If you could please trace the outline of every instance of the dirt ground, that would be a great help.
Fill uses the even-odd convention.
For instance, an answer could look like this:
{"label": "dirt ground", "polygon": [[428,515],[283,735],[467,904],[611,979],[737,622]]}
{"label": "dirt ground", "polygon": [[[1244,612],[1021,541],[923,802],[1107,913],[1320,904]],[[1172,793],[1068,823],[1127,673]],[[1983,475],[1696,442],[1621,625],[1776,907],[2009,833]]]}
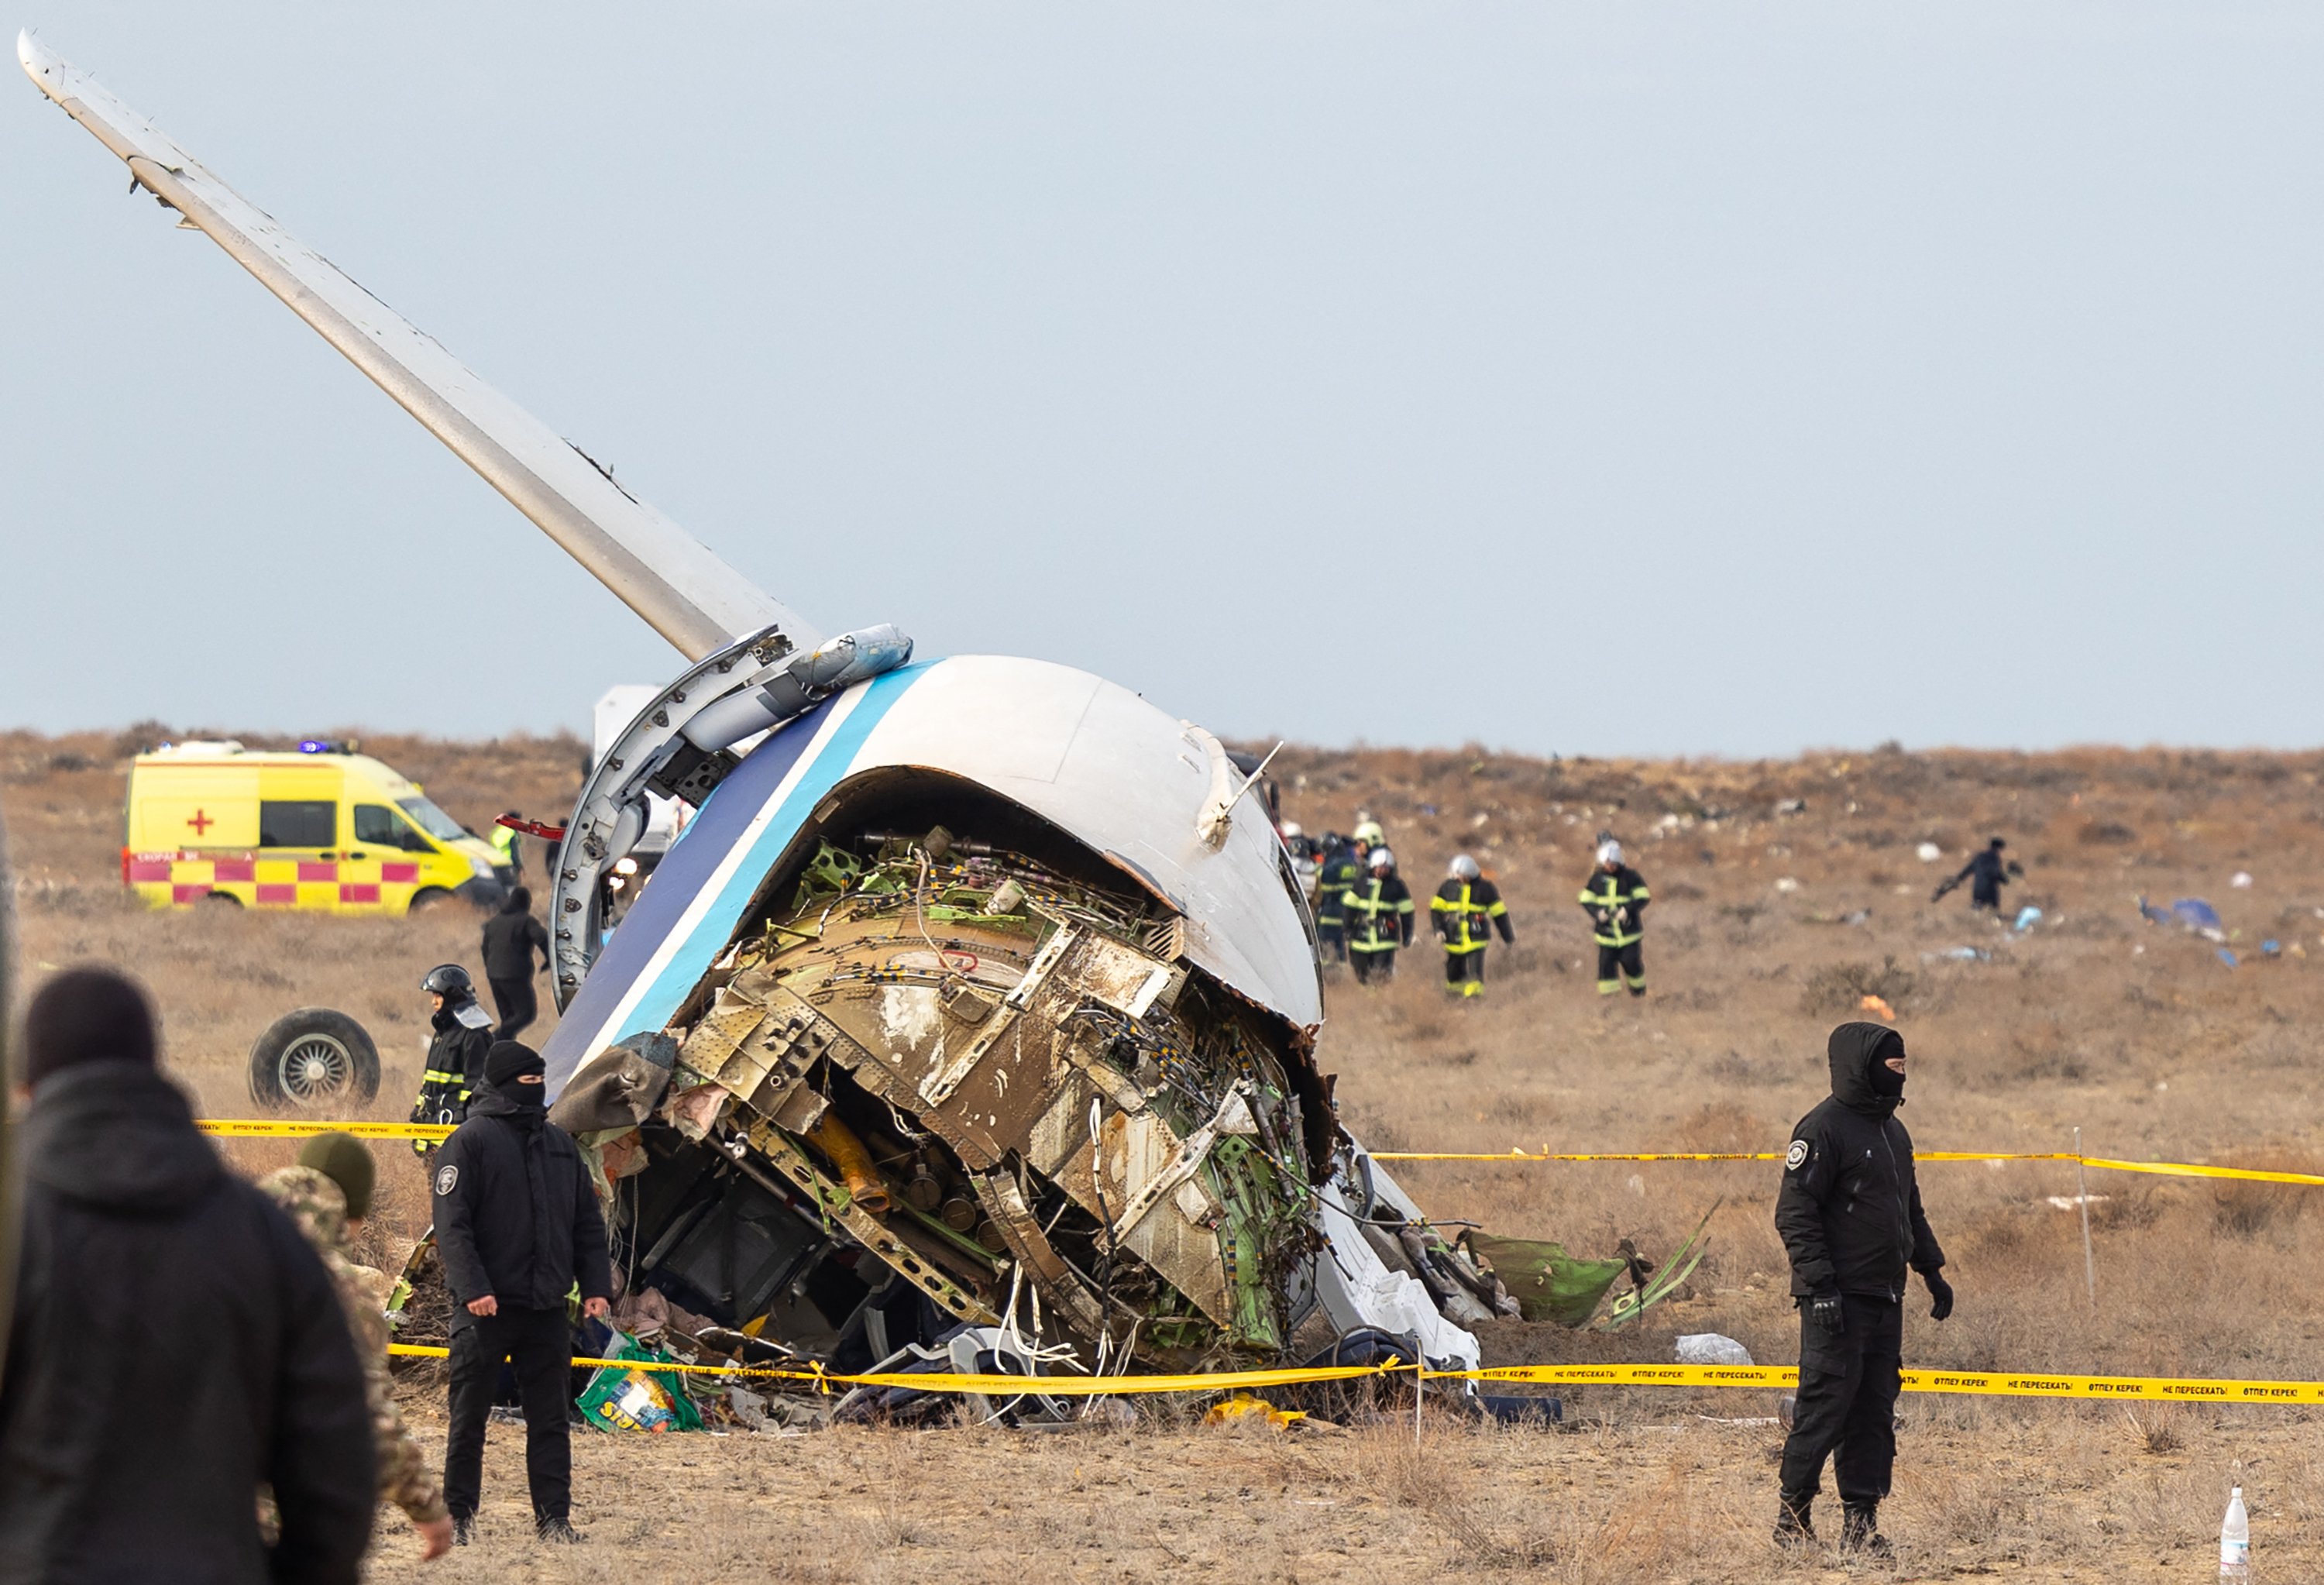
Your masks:
{"label": "dirt ground", "polygon": [[[1423,899],[1455,849],[1475,852],[1508,896],[1519,945],[1492,953],[1483,1002],[1448,1005],[1425,945],[1384,991],[1333,983],[1322,1051],[1352,1129],[1383,1150],[1773,1149],[1823,1091],[1822,1035],[1869,992],[1892,1005],[1915,1056],[1904,1119],[1923,1149],[2065,1150],[2077,1126],[2093,1155],[2317,1168],[2319,1094],[2311,1076],[2324,980],[2324,756],[2090,750],[2037,755],[1877,751],[1757,763],[1544,761],[1481,753],[1284,751],[1285,814],[1314,830],[1379,816]],[[484,1541],[426,1577],[959,1580],[1188,1576],[1313,1580],[1444,1567],[1577,1580],[1744,1580],[1836,1574],[1831,1553],[1788,1562],[1766,1542],[1777,1432],[1767,1394],[1569,1390],[1561,1431],[1475,1430],[1432,1412],[1416,1454],[1409,1423],[1278,1437],[1195,1429],[1180,1405],[1155,1405],[1136,1429],[581,1440],[581,1550],[544,1555],[521,1534],[518,1434],[495,1428]],[[1908,1311],[1907,1362],[1933,1367],[2311,1378],[2324,1352],[2324,1191],[2093,1174],[2097,1303],[2087,1300],[2070,1166],[1930,1164],[1921,1177],[1960,1306],[1942,1327]],[[2229,1482],[2245,1484],[2261,1577],[2324,1578],[2315,1411],[2082,1405],[1907,1396],[1897,1489],[1885,1515],[1900,1562],[1849,1578],[2205,1579]],[[374,1030],[387,1072],[373,1116],[401,1116],[419,1072],[427,966],[475,954],[475,920],[452,913],[409,921],[138,912],[118,887],[121,779],[138,733],[0,737],[0,800],[14,850],[26,969],[106,960],[139,972],[162,1005],[171,1064],[211,1116],[245,1115],[248,1044],[273,1016],[300,1004],[341,1007]],[[1724,1332],[1767,1364],[1794,1359],[1797,1332],[1771,1227],[1772,1166],[1408,1164],[1397,1175],[1432,1214],[1604,1254],[1623,1236],[1659,1255],[1718,1202],[1711,1253],[1679,1300],[1621,1335],[1503,1324],[1484,1338],[1489,1360],[1667,1359],[1678,1332]],[[580,746],[564,739],[466,744],[374,737],[366,744],[476,826],[503,806],[559,810],[571,797]],[[1600,827],[1618,834],[1650,884],[1647,999],[1600,1000],[1575,894]],[[2024,934],[1929,891],[1994,834],[2026,868],[2006,897],[2044,914]],[[2141,920],[2137,895],[2208,898],[2225,917],[2235,969],[2208,942]],[[425,1204],[410,1158],[386,1150],[381,1258]],[[375,1578],[406,1577],[408,1536],[384,1530]],[[254,1172],[288,1156],[287,1146],[236,1144],[231,1154]]]}

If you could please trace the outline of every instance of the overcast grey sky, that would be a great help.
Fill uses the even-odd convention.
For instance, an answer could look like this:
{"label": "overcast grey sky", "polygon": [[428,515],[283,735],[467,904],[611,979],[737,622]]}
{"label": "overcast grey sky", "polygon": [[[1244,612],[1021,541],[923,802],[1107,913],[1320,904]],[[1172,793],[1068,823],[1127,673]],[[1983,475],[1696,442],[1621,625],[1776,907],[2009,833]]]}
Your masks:
{"label": "overcast grey sky", "polygon": [[[779,596],[833,629],[896,620],[931,654],[1013,651],[1087,667],[1229,734],[1578,751],[1787,752],[1806,744],[2316,743],[2324,273],[2324,8],[2264,4],[742,5],[645,14],[588,5],[191,7],[42,0],[21,17],[221,175]],[[662,678],[676,657],[219,251],[126,187],[124,169],[11,69],[0,89],[0,284],[10,309],[0,367],[0,723],[501,730],[576,725],[605,684]]]}

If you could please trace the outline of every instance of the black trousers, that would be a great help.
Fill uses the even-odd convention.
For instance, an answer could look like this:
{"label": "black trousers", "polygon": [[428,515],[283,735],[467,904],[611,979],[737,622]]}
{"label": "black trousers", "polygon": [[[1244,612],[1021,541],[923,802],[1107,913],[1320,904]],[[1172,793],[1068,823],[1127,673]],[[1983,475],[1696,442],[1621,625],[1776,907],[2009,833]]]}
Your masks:
{"label": "black trousers", "polygon": [[1464,985],[1473,985],[1480,990],[1483,982],[1485,950],[1479,949],[1464,952],[1446,951],[1444,978],[1448,987],[1461,991],[1465,995],[1477,993],[1464,989]]}
{"label": "black trousers", "polygon": [[488,982],[499,1017],[495,1036],[496,1040],[512,1040],[538,1017],[538,1003],[531,976],[504,978],[492,975]]}
{"label": "black trousers", "polygon": [[1325,922],[1319,921],[1316,928],[1323,963],[1347,963],[1349,958],[1344,921]]}
{"label": "black trousers", "polygon": [[1889,1493],[1895,1448],[1894,1411],[1901,1388],[1901,1304],[1881,1297],[1844,1296],[1845,1332],[1835,1337],[1812,1322],[1803,1309],[1799,1383],[1792,1429],[1780,1461],[1782,1497],[1786,1506],[1803,1514],[1820,1488],[1822,1466],[1831,1456],[1840,1501],[1849,1507],[1875,1506]]}
{"label": "black trousers", "polygon": [[444,1474],[447,1504],[453,1516],[473,1515],[478,1507],[486,1428],[504,1359],[513,1365],[526,1425],[526,1468],[535,1521],[569,1518],[571,1481],[568,1416],[571,1331],[565,1308],[546,1310],[502,1309],[495,1316],[477,1317],[458,1310],[450,1340],[449,1424]]}
{"label": "black trousers", "polygon": [[1598,989],[1600,995],[1610,995],[1626,987],[1633,996],[1643,996],[1646,988],[1642,960],[1642,941],[1634,941],[1618,948],[1600,943],[1598,946]]}
{"label": "black trousers", "polygon": [[1393,979],[1397,949],[1391,947],[1379,950],[1351,950],[1350,958],[1358,983],[1386,983]]}

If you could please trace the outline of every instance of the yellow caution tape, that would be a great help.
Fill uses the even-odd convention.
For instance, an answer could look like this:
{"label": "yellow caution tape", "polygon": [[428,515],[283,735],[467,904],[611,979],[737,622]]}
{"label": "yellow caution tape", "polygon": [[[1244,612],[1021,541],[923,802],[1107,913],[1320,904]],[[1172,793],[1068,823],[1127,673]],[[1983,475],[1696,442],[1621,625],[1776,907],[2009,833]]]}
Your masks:
{"label": "yellow caution tape", "polygon": [[[2324,1403],[2324,1383],[2219,1378],[2181,1378],[1935,1370],[1908,1368],[1901,1373],[1905,1392],[2119,1400],[2160,1399],[2224,1402]],[[1429,1371],[1427,1375],[1488,1381],[1576,1385],[1590,1384],[1711,1387],[1789,1388],[1797,1386],[1795,1368],[1665,1365],[1502,1366],[1468,1372]]]}
{"label": "yellow caution tape", "polygon": [[[945,1373],[831,1374],[816,1367],[745,1367],[576,1358],[576,1367],[793,1380],[820,1389],[862,1387],[1003,1396],[1105,1396],[1143,1394],[1221,1392],[1414,1374],[1409,1364],[1261,1369],[1192,1374],[1092,1378]],[[1904,1391],[1922,1393],[2126,1400],[2135,1399],[2249,1403],[2324,1403],[2324,1382],[2116,1377],[1907,1369],[1901,1372]],[[1776,1389],[1796,1387],[1796,1368],[1617,1364],[1506,1365],[1472,1370],[1423,1369],[1424,1379],[1509,1383]],[[392,1355],[447,1358],[447,1348],[393,1343]]]}
{"label": "yellow caution tape", "polygon": [[362,1138],[395,1139],[420,1139],[440,1141],[452,1133],[452,1126],[376,1121],[347,1121],[232,1119],[228,1120],[201,1120],[197,1126],[205,1133],[226,1138],[305,1138],[327,1131],[342,1131]]}
{"label": "yellow caution tape", "polygon": [[[2092,1169],[2202,1178],[2262,1182],[2324,1187],[2324,1175],[2166,1162],[2144,1162],[2083,1156],[2070,1152],[2007,1152],[1915,1151],[1916,1162],[2047,1161],[2075,1163]],[[1375,1151],[1371,1157],[1383,1161],[1559,1162],[1766,1162],[1784,1160],[1784,1152],[1564,1153],[1514,1149],[1499,1153],[1444,1153]]]}
{"label": "yellow caution tape", "polygon": [[[2070,1152],[2005,1152],[1918,1151],[1914,1159],[1921,1162],[2018,1161],[2078,1162],[2088,1167],[2111,1171],[2324,1186],[2324,1175],[2163,1162],[2144,1162],[2078,1156]],[[388,1122],[270,1120],[202,1120],[198,1126],[206,1133],[226,1138],[304,1138],[329,1130],[344,1131],[361,1138],[442,1140],[453,1130],[448,1125]],[[1784,1159],[1782,1152],[1695,1152],[1567,1153],[1516,1149],[1499,1153],[1371,1152],[1373,1159],[1384,1161],[1558,1162],[1766,1162]]]}

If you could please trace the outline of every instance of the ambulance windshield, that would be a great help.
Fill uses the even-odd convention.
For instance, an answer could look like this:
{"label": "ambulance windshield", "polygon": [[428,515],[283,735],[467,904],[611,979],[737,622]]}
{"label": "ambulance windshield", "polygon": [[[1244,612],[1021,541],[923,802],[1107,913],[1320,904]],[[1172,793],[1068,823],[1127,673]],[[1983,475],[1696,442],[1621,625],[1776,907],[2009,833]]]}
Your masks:
{"label": "ambulance windshield", "polygon": [[398,807],[431,837],[440,841],[456,841],[467,834],[462,827],[437,806],[422,796],[395,800]]}

